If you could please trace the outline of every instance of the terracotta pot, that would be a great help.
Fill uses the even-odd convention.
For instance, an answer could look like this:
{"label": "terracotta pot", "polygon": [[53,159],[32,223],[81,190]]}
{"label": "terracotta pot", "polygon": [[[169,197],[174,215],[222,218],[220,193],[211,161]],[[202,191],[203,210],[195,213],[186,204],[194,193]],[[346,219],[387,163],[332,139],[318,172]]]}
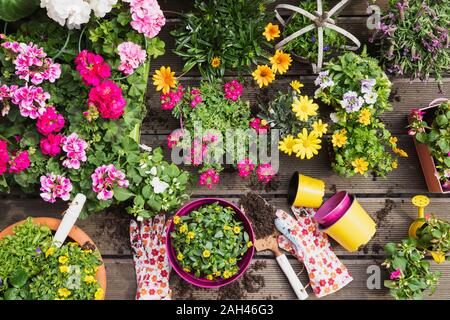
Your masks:
{"label": "terracotta pot", "polygon": [[[86,233],[76,226],[74,226],[71,230],[68,236],[72,240],[82,246],[87,243],[91,243],[96,247],[94,243],[90,237]],[[60,219],[45,217],[40,217],[38,218],[32,218],[33,223],[41,225],[45,225],[49,227],[54,233],[58,228],[61,221]],[[103,263],[98,269],[96,276],[97,280],[104,292],[104,298],[106,294],[106,269]],[[23,220],[9,226],[0,232],[0,239],[8,235],[13,235],[13,228],[26,222],[26,220]],[[101,261],[103,262],[102,258],[100,257]]]}
{"label": "terracotta pot", "polygon": [[[436,176],[437,172],[435,162],[429,151],[428,146],[425,144],[420,143],[414,138],[413,138],[415,146],[420,162],[429,192],[438,193],[449,194],[450,190],[444,192],[442,185],[440,181]],[[433,104],[434,100],[429,106],[419,110],[423,111],[429,111],[437,107],[437,105]],[[409,115],[408,120],[411,125],[412,119]]]}

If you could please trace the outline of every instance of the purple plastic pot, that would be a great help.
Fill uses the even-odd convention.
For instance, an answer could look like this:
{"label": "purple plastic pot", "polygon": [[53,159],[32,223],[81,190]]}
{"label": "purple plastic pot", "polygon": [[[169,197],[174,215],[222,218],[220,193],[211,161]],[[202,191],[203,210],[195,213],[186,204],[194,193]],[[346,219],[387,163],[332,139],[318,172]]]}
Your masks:
{"label": "purple plastic pot", "polygon": [[[196,286],[204,288],[218,288],[224,286],[233,282],[242,276],[249,266],[253,257],[255,251],[254,246],[250,247],[238,263],[239,268],[239,272],[231,278],[215,280],[210,280],[195,277],[194,275],[183,270],[177,261],[175,251],[171,244],[171,239],[170,235],[174,228],[173,219],[170,223],[167,234],[166,246],[168,251],[169,261],[176,273],[184,280]],[[236,213],[237,220],[240,220],[243,224],[244,230],[248,233],[250,242],[254,243],[254,232],[251,223],[245,215],[237,206],[230,202],[219,198],[203,198],[201,199],[195,200],[187,204],[180,208],[176,215],[183,216],[188,214],[201,206],[217,202],[224,207],[231,207]]]}
{"label": "purple plastic pot", "polygon": [[317,211],[314,217],[314,220],[319,223],[322,227],[326,228],[334,224],[341,217],[346,213],[349,208],[351,204],[351,199],[348,193],[344,191],[340,191],[342,192],[338,192],[326,201]]}

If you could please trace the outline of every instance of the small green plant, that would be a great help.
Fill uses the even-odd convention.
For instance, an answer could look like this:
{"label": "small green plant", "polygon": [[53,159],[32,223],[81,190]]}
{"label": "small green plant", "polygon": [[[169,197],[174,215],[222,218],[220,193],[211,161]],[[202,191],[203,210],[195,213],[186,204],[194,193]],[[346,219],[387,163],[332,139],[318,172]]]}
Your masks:
{"label": "small green plant", "polygon": [[399,244],[390,243],[386,244],[384,249],[388,256],[382,265],[388,270],[390,280],[385,280],[384,285],[390,289],[390,293],[396,300],[416,300],[423,299],[424,290],[430,289],[432,294],[435,292],[439,277],[441,276],[440,272],[430,272],[430,263],[424,259],[425,255],[424,252],[418,249],[416,240],[410,238],[403,241]]}
{"label": "small green plant", "polygon": [[239,270],[238,262],[247,251],[253,244],[249,239],[249,235],[243,228],[242,222],[236,221],[234,208],[229,207],[225,207],[216,202],[212,204],[202,206],[186,215],[181,217],[176,215],[173,220],[175,227],[171,234],[172,244],[175,250],[176,258],[181,267],[187,272],[193,273],[198,278],[205,278],[209,280],[223,279],[227,279],[235,275]]}
{"label": "small green plant", "polygon": [[58,299],[85,300],[102,299],[104,295],[103,291],[95,277],[98,267],[102,264],[97,250],[93,250],[87,245],[80,247],[76,242],[70,242],[58,248],[52,247],[52,232],[47,226],[35,225],[29,217],[25,223],[14,228],[14,234],[7,236],[0,241],[0,299],[13,300],[29,299],[34,300],[53,300]]}
{"label": "small green plant", "polygon": [[436,254],[441,256],[444,261],[445,259],[445,254],[450,251],[450,223],[447,221],[439,219],[433,216],[432,216],[427,219],[425,224],[421,228],[417,230],[417,241],[419,246]]}
{"label": "small green plant", "polygon": [[186,61],[183,72],[186,72],[196,66],[204,78],[210,80],[214,77],[223,76],[226,70],[236,70],[240,76],[245,72],[249,74],[252,66],[262,62],[267,63],[269,55],[267,49],[271,49],[271,44],[264,38],[263,33],[267,24],[275,17],[272,11],[266,11],[266,6],[275,1],[269,0],[195,0],[195,11],[183,15],[183,20],[180,27],[171,33],[176,39],[174,52]]}

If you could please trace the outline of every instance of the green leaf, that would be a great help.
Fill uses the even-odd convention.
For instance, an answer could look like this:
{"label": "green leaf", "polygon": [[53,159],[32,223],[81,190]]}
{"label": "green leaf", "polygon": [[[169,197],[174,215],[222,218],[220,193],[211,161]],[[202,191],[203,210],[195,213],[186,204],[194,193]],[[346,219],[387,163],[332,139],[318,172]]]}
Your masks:
{"label": "green leaf", "polygon": [[448,120],[446,116],[444,115],[440,115],[438,116],[437,116],[435,120],[436,122],[439,126],[443,126],[443,125],[447,124]]}
{"label": "green leaf", "polygon": [[16,288],[20,288],[24,286],[27,282],[29,277],[26,271],[21,268],[18,268],[13,274],[9,280],[10,283]]}
{"label": "green leaf", "polygon": [[158,38],[154,38],[148,41],[147,42],[147,54],[154,59],[160,56],[164,55],[165,51],[165,42],[161,40]]}
{"label": "green leaf", "polygon": [[0,0],[0,19],[10,22],[19,20],[26,17],[30,15],[38,8],[40,1],[38,0]]}
{"label": "green leaf", "polygon": [[114,198],[119,201],[121,202],[126,200],[133,196],[134,194],[130,191],[128,189],[122,188],[114,187]]}
{"label": "green leaf", "polygon": [[406,260],[403,258],[399,257],[395,257],[392,263],[393,268],[396,269],[401,269],[399,270],[404,271],[407,265],[407,260]]}
{"label": "green leaf", "polygon": [[20,290],[17,288],[10,288],[5,292],[4,297],[4,299],[7,300],[21,300],[20,295]]}
{"label": "green leaf", "polygon": [[392,243],[388,243],[384,246],[384,250],[387,254],[392,255],[396,253],[397,251],[397,249],[396,244]]}

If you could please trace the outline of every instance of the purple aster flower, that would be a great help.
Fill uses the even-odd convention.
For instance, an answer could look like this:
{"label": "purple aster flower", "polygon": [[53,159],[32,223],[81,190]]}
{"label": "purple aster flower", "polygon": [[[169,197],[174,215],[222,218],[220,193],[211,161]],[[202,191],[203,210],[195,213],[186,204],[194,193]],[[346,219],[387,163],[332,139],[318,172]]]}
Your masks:
{"label": "purple aster flower", "polygon": [[325,45],[323,49],[324,53],[325,52],[330,50],[330,45]]}
{"label": "purple aster flower", "polygon": [[311,40],[314,44],[316,41],[316,37],[314,36],[312,36]]}
{"label": "purple aster flower", "polygon": [[359,97],[357,93],[353,91],[348,91],[350,92],[345,93],[341,102],[341,106],[349,113],[355,112],[360,110],[364,103],[364,99],[361,97]]}
{"label": "purple aster flower", "polygon": [[376,80],[374,79],[363,79],[365,80],[361,80],[361,92],[364,93],[368,93],[372,92],[372,90],[375,84],[376,84]]}
{"label": "purple aster flower", "polygon": [[42,253],[42,251],[40,247],[37,247],[36,250],[35,250],[38,255]]}

